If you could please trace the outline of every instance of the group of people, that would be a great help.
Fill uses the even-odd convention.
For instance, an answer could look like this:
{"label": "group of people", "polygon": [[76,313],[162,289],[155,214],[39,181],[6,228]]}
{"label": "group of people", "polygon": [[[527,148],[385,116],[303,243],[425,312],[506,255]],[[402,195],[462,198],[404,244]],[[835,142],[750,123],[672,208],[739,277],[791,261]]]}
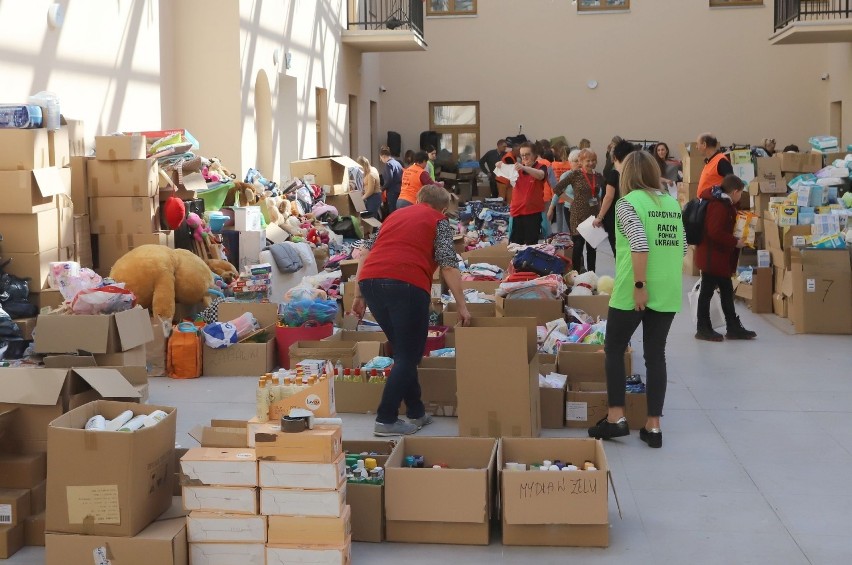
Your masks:
{"label": "group of people", "polygon": [[430,185],[443,186],[443,183],[437,182],[434,163],[437,155],[436,149],[430,145],[418,152],[408,151],[403,162],[396,159],[388,146],[381,146],[380,151],[380,158],[382,165],[382,172],[372,166],[368,158],[360,155],[356,160],[361,166],[364,178],[363,198],[367,212],[372,217],[384,219],[398,209],[417,203],[417,195],[422,187]]}
{"label": "group of people", "polygon": [[[682,302],[682,263],[687,247],[680,205],[666,186],[673,176],[666,144],[658,144],[652,152],[638,150],[630,143],[616,137],[608,150],[606,175],[596,172],[597,155],[589,149],[556,147],[552,162],[541,157],[542,147],[527,141],[510,150],[502,139],[497,148],[501,162],[511,153],[518,176],[510,205],[512,220],[511,241],[523,244],[539,243],[545,206],[559,204],[559,197],[567,194],[568,212],[563,211],[573,233],[578,223],[594,215],[594,223],[607,229],[615,257],[615,281],[609,304],[605,348],[608,414],[588,430],[589,437],[608,439],[630,435],[624,411],[626,375],[623,356],[635,331],[642,324],[648,410],[648,417],[638,437],[653,449],[663,446],[660,424],[667,385],[665,349],[670,328]],[[393,346],[394,364],[377,413],[374,434],[378,436],[409,435],[432,422],[421,400],[417,370],[427,336],[432,275],[438,268],[457,304],[460,325],[471,323],[452,244],[452,231],[445,215],[450,202],[448,190],[435,184],[426,167],[428,152],[416,152],[410,167],[389,164],[388,171],[399,176],[395,210],[367,245],[367,251],[359,258],[358,285],[353,310],[362,317],[368,307]],[[702,244],[696,249],[696,260],[703,270],[697,338],[715,341],[724,339],[709,324],[709,299],[719,287],[728,324],[727,339],[752,339],[756,335],[743,328],[734,310],[731,279],[743,241],[733,237],[733,222],[744,187],[742,181],[727,171],[730,166],[712,133],[698,137],[698,147],[706,161],[699,190],[709,200]],[[587,267],[594,268],[594,250],[586,246]],[[575,257],[584,250],[585,240],[575,238]],[[398,417],[399,406],[405,400],[408,422]],[[393,161],[389,151],[382,149],[382,161],[387,165]],[[558,182],[552,178],[554,169],[562,171]],[[545,184],[553,193],[545,196]]]}

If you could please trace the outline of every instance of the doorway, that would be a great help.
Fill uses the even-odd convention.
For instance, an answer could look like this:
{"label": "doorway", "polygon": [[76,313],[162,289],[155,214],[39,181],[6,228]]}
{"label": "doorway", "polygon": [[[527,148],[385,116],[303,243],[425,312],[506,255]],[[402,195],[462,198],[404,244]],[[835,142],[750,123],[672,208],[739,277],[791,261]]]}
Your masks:
{"label": "doorway", "polygon": [[830,122],[829,127],[829,135],[838,138],[838,147],[843,147],[841,139],[842,137],[842,101],[835,101],[830,103],[830,113],[829,118]]}
{"label": "doorway", "polygon": [[329,154],[328,147],[328,93],[327,89],[317,87],[315,96],[316,110],[316,156],[319,157]]}

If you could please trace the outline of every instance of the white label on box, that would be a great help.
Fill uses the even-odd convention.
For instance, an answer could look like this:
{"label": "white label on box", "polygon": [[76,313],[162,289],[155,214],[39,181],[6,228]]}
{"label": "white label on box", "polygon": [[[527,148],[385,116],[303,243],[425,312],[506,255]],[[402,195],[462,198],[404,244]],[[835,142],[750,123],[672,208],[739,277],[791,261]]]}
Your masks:
{"label": "white label on box", "polygon": [[7,525],[11,524],[12,520],[12,505],[8,504],[0,504],[0,525]]}
{"label": "white label on box", "polygon": [[117,485],[94,485],[92,486],[67,486],[66,491],[68,510],[68,523],[73,524],[82,524],[93,518],[95,524],[121,525],[121,520],[118,490]]}
{"label": "white label on box", "polygon": [[566,403],[566,421],[588,421],[588,406],[586,402],[574,402],[570,401]]}
{"label": "white label on box", "polygon": [[806,244],[806,240],[804,236],[793,236],[792,239],[792,245],[795,247],[804,247]]}
{"label": "white label on box", "polygon": [[432,298],[440,299],[442,294],[441,289],[441,284],[432,284],[431,290],[431,294]]}
{"label": "white label on box", "polygon": [[767,268],[771,266],[771,256],[769,250],[757,250],[758,268]]}
{"label": "white label on box", "polygon": [[110,561],[107,556],[107,552],[106,548],[102,546],[103,547],[98,547],[93,550],[94,565],[111,565]]}
{"label": "white label on box", "polygon": [[816,284],[815,279],[807,279],[806,282],[806,288],[807,292],[812,293],[816,292]]}

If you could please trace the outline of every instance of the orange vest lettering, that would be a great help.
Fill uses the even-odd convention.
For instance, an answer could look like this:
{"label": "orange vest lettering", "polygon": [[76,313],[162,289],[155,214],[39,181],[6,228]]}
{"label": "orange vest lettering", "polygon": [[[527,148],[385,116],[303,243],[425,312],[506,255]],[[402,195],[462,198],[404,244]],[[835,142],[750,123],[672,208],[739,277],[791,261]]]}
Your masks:
{"label": "orange vest lettering", "polygon": [[412,203],[416,203],[418,194],[423,185],[420,178],[425,169],[418,164],[414,164],[403,171],[401,190],[399,198]]}

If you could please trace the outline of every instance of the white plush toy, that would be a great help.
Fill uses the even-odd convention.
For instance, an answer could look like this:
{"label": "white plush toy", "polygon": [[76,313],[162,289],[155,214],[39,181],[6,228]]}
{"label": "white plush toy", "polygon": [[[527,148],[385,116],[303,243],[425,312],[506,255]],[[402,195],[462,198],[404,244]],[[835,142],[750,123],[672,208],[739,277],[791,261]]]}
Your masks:
{"label": "white plush toy", "polygon": [[574,285],[570,293],[571,296],[591,296],[596,288],[597,287],[598,279],[597,275],[591,271],[580,274],[574,277]]}
{"label": "white plush toy", "polygon": [[598,294],[606,295],[610,295],[614,287],[614,281],[613,277],[605,275],[599,278],[597,284]]}

